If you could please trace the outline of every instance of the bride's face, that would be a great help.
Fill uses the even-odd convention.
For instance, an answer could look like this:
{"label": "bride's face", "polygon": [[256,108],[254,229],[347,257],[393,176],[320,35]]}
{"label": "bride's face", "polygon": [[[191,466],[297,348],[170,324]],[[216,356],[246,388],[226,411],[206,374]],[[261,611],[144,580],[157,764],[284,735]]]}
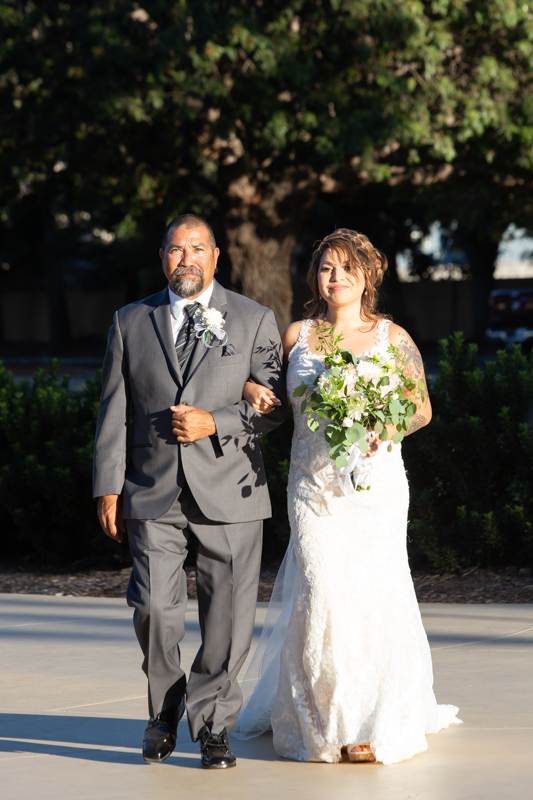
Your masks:
{"label": "bride's face", "polygon": [[318,271],[318,288],[321,295],[328,304],[335,307],[345,306],[355,303],[360,303],[365,286],[364,278],[361,270],[352,271],[343,254],[337,251],[327,250],[323,254]]}

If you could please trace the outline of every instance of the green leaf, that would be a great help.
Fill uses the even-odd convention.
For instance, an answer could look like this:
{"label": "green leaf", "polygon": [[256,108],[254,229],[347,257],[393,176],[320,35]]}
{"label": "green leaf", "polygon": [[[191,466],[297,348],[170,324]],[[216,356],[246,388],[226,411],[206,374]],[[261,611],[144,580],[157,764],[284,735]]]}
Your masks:
{"label": "green leaf", "polygon": [[392,443],[388,445],[387,450],[389,453],[392,452]]}
{"label": "green leaf", "polygon": [[316,432],[320,428],[319,423],[316,419],[312,418],[311,417],[308,421],[308,426],[312,431]]}
{"label": "green leaf", "polygon": [[346,363],[351,363],[355,364],[356,362],[356,357],[354,354],[352,350],[341,350],[340,352],[343,359]]}
{"label": "green leaf", "polygon": [[374,427],[375,431],[379,434],[384,430],[384,426],[379,420],[375,422]]}
{"label": "green leaf", "polygon": [[417,410],[417,408],[416,404],[412,403],[410,403],[406,410],[406,415],[409,417],[413,417]]}
{"label": "green leaf", "polygon": [[340,468],[345,467],[346,467],[348,463],[348,458],[344,455],[339,455],[335,460],[336,466]]}
{"label": "green leaf", "polygon": [[356,431],[358,435],[357,437],[358,439],[363,438],[366,434],[366,428],[359,423],[355,422],[353,426],[351,427]]}
{"label": "green leaf", "polygon": [[307,406],[307,401],[308,400],[304,399],[301,404],[300,409],[300,414],[304,414]]}
{"label": "green leaf", "polygon": [[335,446],[330,449],[329,454],[332,459],[336,459],[336,458],[344,449],[344,443],[342,442],[335,445]]}
{"label": "green leaf", "polygon": [[403,439],[404,438],[402,433],[397,432],[393,435],[392,440],[392,442],[396,444],[400,443]]}
{"label": "green leaf", "polygon": [[424,382],[425,381],[419,380],[417,385],[420,391],[425,392],[426,390],[426,386]]}
{"label": "green leaf", "polygon": [[378,386],[387,386],[390,384],[390,380],[388,376],[386,375],[382,377],[378,383]]}
{"label": "green leaf", "polygon": [[293,391],[293,397],[301,397],[306,391],[308,387],[306,385],[302,385],[298,387]]}
{"label": "green leaf", "polygon": [[386,441],[388,438],[388,431],[385,429],[383,429],[379,436],[380,440],[382,441]]}
{"label": "green leaf", "polygon": [[385,420],[385,416],[382,411],[376,409],[375,414],[384,424]]}
{"label": "green leaf", "polygon": [[346,438],[349,442],[354,443],[359,439],[361,435],[356,425],[353,426],[345,430],[345,434],[344,434]]}
{"label": "green leaf", "polygon": [[358,445],[360,449],[363,454],[367,452],[368,448],[368,444],[365,438],[363,437],[358,441]]}

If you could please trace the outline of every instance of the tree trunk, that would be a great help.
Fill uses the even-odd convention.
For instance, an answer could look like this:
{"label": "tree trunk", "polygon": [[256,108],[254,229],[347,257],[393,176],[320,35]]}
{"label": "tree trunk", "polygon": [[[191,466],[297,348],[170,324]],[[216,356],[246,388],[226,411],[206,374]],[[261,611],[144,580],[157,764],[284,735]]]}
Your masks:
{"label": "tree trunk", "polygon": [[460,232],[460,242],[466,252],[472,278],[472,338],[479,342],[485,341],[488,322],[488,296],[494,287],[494,280],[493,275],[499,247],[499,243],[489,236],[481,237],[474,231],[462,228]]}
{"label": "tree trunk", "polygon": [[289,168],[266,184],[243,175],[229,183],[227,194],[229,207],[225,217],[225,232],[229,257],[231,261],[231,285],[240,292],[273,310],[280,330],[284,330],[291,321],[292,292],[290,270],[291,255],[304,217],[314,200],[318,190],[317,176],[308,168]]}

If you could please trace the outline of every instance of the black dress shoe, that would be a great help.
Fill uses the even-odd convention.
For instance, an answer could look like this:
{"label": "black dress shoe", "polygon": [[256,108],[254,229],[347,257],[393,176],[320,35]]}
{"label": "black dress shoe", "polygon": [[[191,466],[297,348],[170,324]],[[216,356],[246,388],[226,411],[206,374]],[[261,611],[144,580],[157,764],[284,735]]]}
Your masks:
{"label": "black dress shoe", "polygon": [[236,757],[232,752],[229,745],[225,728],[220,734],[213,734],[207,730],[201,737],[201,742],[200,747],[202,767],[207,768],[220,769],[232,767],[236,765]]}
{"label": "black dress shoe", "polygon": [[157,717],[150,719],[144,734],[142,751],[144,760],[150,763],[159,763],[167,759],[173,751],[176,743],[177,725],[185,710],[185,698],[182,698],[178,706],[161,712]]}

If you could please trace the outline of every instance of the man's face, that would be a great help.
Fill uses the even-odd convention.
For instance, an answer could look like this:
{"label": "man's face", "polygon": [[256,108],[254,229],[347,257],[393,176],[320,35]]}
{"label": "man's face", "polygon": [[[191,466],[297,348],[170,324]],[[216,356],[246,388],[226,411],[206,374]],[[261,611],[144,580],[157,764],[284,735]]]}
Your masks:
{"label": "man's face", "polygon": [[212,249],[209,243],[208,230],[202,225],[196,228],[177,227],[172,231],[164,251],[160,249],[159,253],[164,273],[172,290],[181,297],[193,299],[202,293],[212,282],[216,267],[219,254],[219,248]]}

